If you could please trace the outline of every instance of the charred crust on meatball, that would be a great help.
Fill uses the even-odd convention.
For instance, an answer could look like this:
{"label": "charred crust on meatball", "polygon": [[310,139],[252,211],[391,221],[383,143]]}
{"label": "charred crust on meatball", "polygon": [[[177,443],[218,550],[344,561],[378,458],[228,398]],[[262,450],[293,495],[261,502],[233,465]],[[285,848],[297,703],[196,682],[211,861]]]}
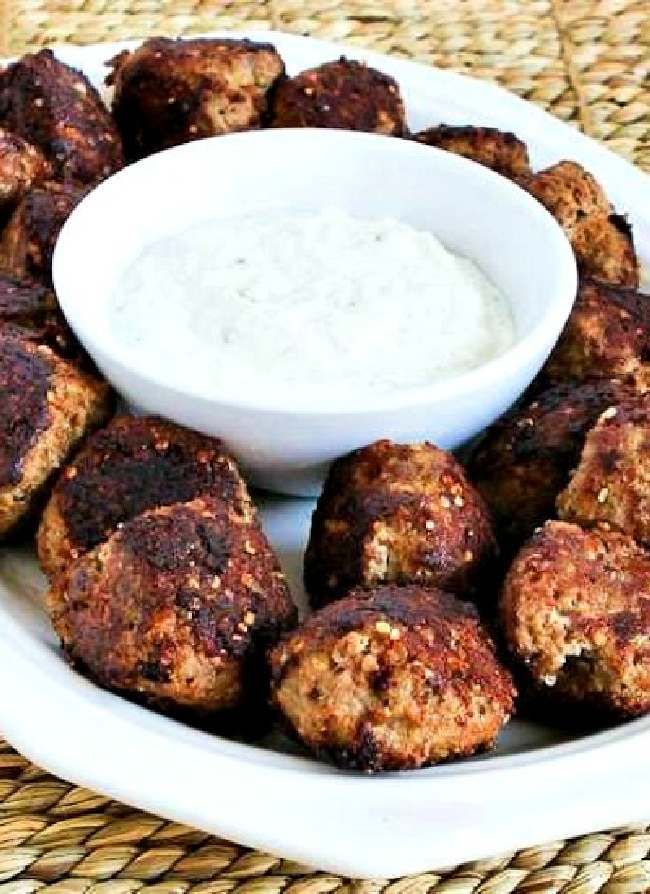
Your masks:
{"label": "charred crust on meatball", "polygon": [[415,133],[414,138],[417,142],[457,154],[477,162],[512,180],[517,180],[531,174],[527,146],[515,134],[492,127],[441,124]]}
{"label": "charred crust on meatball", "polygon": [[317,127],[354,130],[401,136],[407,132],[405,112],[399,86],[392,77],[361,62],[342,57],[305,71],[293,77],[280,80],[275,86],[272,94],[271,123],[273,127]]}
{"label": "charred crust on meatball", "polygon": [[536,527],[555,515],[555,501],[558,494],[566,485],[579,457],[587,432],[597,423],[600,413],[635,394],[634,383],[624,379],[591,379],[577,385],[562,382],[538,393],[532,402],[514,408],[489,427],[468,461],[468,474],[488,504],[495,522],[500,548],[504,556],[510,556],[533,531]]}
{"label": "charred crust on meatball", "polygon": [[35,280],[52,287],[51,264],[54,247],[61,228],[72,211],[85,194],[86,189],[75,185],[50,182],[30,190],[18,204],[9,219],[0,239],[0,269],[9,275],[19,279]]}
{"label": "charred crust on meatball", "polygon": [[634,247],[631,228],[625,218],[615,213],[603,189],[593,176],[576,162],[562,161],[557,164],[520,180],[521,185],[546,207],[559,223],[571,243],[580,272],[584,275],[619,285],[637,288],[639,279],[638,262]]}
{"label": "charred crust on meatball", "polygon": [[106,384],[82,372],[56,356],[48,347],[0,333],[0,387],[3,393],[0,406],[0,539],[15,533],[28,522],[43,498],[52,478],[84,436],[105,421],[112,409],[110,389]]}
{"label": "charred crust on meatball", "polygon": [[577,382],[592,377],[612,377],[633,375],[642,370],[647,359],[650,336],[650,306],[646,297],[633,290],[593,280],[581,280],[576,300],[564,329],[540,375],[539,381],[551,383],[562,382]]}
{"label": "charred crust on meatball", "polygon": [[487,589],[495,558],[496,546],[488,510],[481,496],[468,479],[462,467],[450,454],[429,444],[401,445],[382,440],[354,452],[336,461],[331,467],[313,516],[304,565],[305,585],[315,608],[341,596],[353,586],[380,584],[388,581],[425,583],[452,591],[468,599]]}
{"label": "charred crust on meatball", "polygon": [[494,644],[479,623],[475,608],[433,588],[391,585],[372,589],[354,589],[348,596],[312,614],[296,631],[285,635],[271,653],[272,702],[281,713],[292,734],[314,751],[347,768],[370,772],[418,767],[490,747],[513,710],[514,691],[510,675],[496,660]]}
{"label": "charred crust on meatball", "polygon": [[73,563],[53,581],[47,600],[53,623],[69,659],[102,685],[127,694],[163,710],[182,709],[203,713],[235,707],[242,700],[251,662],[259,669],[262,652],[295,623],[296,612],[277,561],[258,523],[242,518],[231,506],[209,498],[153,509],[127,521],[103,543]]}
{"label": "charred crust on meatball", "polygon": [[576,525],[558,521],[550,521],[537,531],[517,556],[505,580],[499,606],[500,619],[508,649],[519,670],[536,696],[550,703],[585,707],[584,716],[596,711],[605,717],[629,718],[650,710],[650,598],[646,587],[650,572],[650,554],[630,537],[604,528],[584,530]]}
{"label": "charred crust on meatball", "polygon": [[89,362],[83,350],[64,319],[53,291],[42,283],[20,280],[0,272],[0,334],[11,335],[39,344],[46,345],[62,357],[88,366]]}
{"label": "charred crust on meatball", "polygon": [[33,323],[40,324],[49,314],[58,309],[58,304],[53,291],[42,284],[17,279],[0,272],[0,325],[9,322],[28,325]]}
{"label": "charred crust on meatball", "polygon": [[[360,625],[379,623],[381,628],[376,632],[390,634],[390,625],[384,630],[383,621],[388,618],[396,623],[415,630],[424,625],[441,629],[448,621],[470,619],[479,622],[478,609],[471,603],[462,601],[451,594],[434,588],[428,589],[416,584],[394,585],[390,584],[376,587],[355,587],[348,593],[346,598],[335,601],[308,616],[290,637],[307,637],[316,632],[320,638],[342,635],[357,630]],[[295,654],[298,659],[302,649],[296,648]],[[273,678],[277,682],[281,679],[281,675]],[[419,644],[417,637],[413,643]]]}
{"label": "charred crust on meatball", "polygon": [[7,67],[0,75],[0,124],[41,149],[53,168],[53,178],[60,181],[74,181],[82,184],[93,185],[121,167],[123,163],[122,146],[117,128],[99,94],[83,73],[58,60],[49,48],[25,56]]}
{"label": "charred crust on meatball", "polygon": [[21,466],[28,450],[36,437],[46,426],[51,415],[47,403],[47,396],[53,371],[53,362],[46,354],[31,349],[18,339],[0,337],[0,389],[2,396],[0,403],[0,434],[4,448],[0,452],[0,487],[17,484],[21,476]]}
{"label": "charred crust on meatball", "polygon": [[231,132],[258,128],[266,123],[268,92],[284,71],[284,63],[272,45],[248,40],[151,38],[134,51],[121,53],[110,62],[112,70],[106,82],[115,86],[112,110],[122,134],[127,158],[134,160],[168,147],[200,138]]}
{"label": "charred crust on meatball", "polygon": [[[207,657],[242,657],[250,648],[249,630],[266,641],[272,641],[275,621],[267,616],[264,601],[257,599],[254,588],[249,594],[249,603],[243,613],[232,613],[233,596],[228,587],[242,583],[250,572],[251,556],[260,556],[268,560],[268,547],[259,526],[229,520],[227,509],[210,507],[203,516],[176,504],[166,513],[146,512],[121,527],[118,541],[135,568],[145,568],[145,575],[155,574],[157,603],[174,605],[192,621],[196,642]],[[279,564],[266,561],[266,570],[280,580]],[[293,622],[294,612],[290,609],[287,626]],[[247,613],[252,619],[249,624],[244,620]],[[199,584],[193,579],[194,571],[199,577]],[[239,533],[245,529],[244,544]],[[204,587],[208,589],[211,598],[206,598]],[[210,506],[210,499],[203,501],[203,505]]]}
{"label": "charred crust on meatball", "polygon": [[[242,516],[252,518],[255,512],[243,480],[221,441],[191,431],[157,417],[118,416],[104,429],[91,436],[78,456],[62,472],[43,516],[38,536],[39,557],[46,573],[56,573],[70,560],[95,547],[115,531],[121,523],[155,507],[186,502],[198,496],[209,496],[229,504]],[[165,553],[161,545],[160,561]]]}

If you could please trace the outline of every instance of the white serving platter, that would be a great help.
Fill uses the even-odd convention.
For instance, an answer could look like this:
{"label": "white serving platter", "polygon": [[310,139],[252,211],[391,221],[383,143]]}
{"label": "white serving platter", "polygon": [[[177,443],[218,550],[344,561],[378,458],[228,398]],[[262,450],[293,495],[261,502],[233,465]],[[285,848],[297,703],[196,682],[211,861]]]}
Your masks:
{"label": "white serving platter", "polygon": [[[42,606],[44,583],[30,551],[0,551],[0,732],[31,760],[61,777],[130,804],[244,844],[344,875],[393,877],[452,865],[548,841],[650,818],[650,717],[586,737],[515,719],[505,731],[495,753],[467,761],[404,774],[368,777],[342,772],[305,756],[279,736],[253,746],[200,732],[132,704],[89,683],[63,663]],[[629,214],[640,254],[647,265],[650,258],[650,178],[567,125],[496,86],[449,72],[311,39],[270,32],[235,34],[275,42],[292,73],[343,54],[364,60],[397,78],[402,88],[413,130],[440,122],[485,124],[511,129],[528,142],[535,169],[567,157],[581,162],[602,181],[619,210]],[[307,501],[277,499],[262,506],[263,523],[280,555],[298,601],[304,600],[299,575],[312,505]],[[107,44],[82,48],[59,47],[59,57],[83,70],[99,85],[105,73],[103,63],[127,45]]]}

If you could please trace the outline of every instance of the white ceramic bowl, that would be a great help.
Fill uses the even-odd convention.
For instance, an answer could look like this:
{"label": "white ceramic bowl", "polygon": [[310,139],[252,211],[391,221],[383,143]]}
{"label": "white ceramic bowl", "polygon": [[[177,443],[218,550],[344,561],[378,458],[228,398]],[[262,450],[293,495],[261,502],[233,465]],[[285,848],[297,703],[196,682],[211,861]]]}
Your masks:
{"label": "white ceramic bowl", "polygon": [[[198,141],[157,154],[114,175],[85,198],[68,219],[57,242],[53,263],[54,284],[65,315],[85,347],[117,390],[132,404],[225,440],[252,483],[290,494],[311,495],[319,490],[327,464],[343,453],[381,437],[402,441],[428,439],[448,449],[459,445],[494,420],[518,397],[543,364],[566,320],[575,297],[577,278],[572,249],[555,221],[534,199],[505,179],[463,158],[409,141],[361,133],[307,129],[251,132]],[[471,258],[510,300],[516,325],[517,341],[506,353],[475,370],[446,382],[363,399],[342,393],[334,400],[310,400],[308,393],[288,399],[261,391],[258,399],[238,393],[236,380],[218,392],[201,381],[181,386],[173,356],[164,375],[147,368],[146,358],[120,343],[111,330],[108,300],[117,275],[150,243],[199,222],[273,212],[314,211],[333,205],[360,216],[391,215],[419,228],[431,230],[450,250]]]}

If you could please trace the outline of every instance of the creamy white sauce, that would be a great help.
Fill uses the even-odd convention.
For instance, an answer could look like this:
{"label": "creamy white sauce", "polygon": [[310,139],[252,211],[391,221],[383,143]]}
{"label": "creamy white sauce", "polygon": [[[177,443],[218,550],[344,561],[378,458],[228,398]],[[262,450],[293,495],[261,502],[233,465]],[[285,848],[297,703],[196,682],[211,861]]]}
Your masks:
{"label": "creamy white sauce", "polygon": [[146,358],[147,366],[167,372],[173,367],[176,379],[256,394],[277,390],[342,391],[362,395],[436,383],[476,367],[504,352],[514,341],[514,326],[508,303],[472,262],[449,253],[433,235],[390,218],[358,219],[334,208],[312,215],[283,215],[201,224],[152,244],[118,277],[110,303],[111,324],[118,339]]}

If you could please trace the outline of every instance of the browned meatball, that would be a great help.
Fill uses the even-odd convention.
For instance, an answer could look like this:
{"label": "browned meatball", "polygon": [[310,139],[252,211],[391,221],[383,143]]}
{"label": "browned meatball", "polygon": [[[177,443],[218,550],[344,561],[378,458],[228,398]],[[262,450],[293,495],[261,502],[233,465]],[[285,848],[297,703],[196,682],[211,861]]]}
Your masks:
{"label": "browned meatball", "polygon": [[39,283],[16,279],[0,272],[0,326],[7,324],[23,325],[27,327],[34,325],[43,325],[52,313],[58,311],[58,303],[53,291],[45,286]]}
{"label": "browned meatball", "polygon": [[574,232],[572,243],[581,275],[591,277],[606,282],[634,289],[638,288],[640,279],[639,264],[635,251],[631,226],[624,216],[616,214],[593,214],[578,223]]}
{"label": "browned meatball", "polygon": [[295,632],[287,635],[271,653],[272,702],[285,718],[291,730],[304,744],[341,765],[367,772],[416,768],[491,747],[513,710],[514,690],[509,673],[498,663],[491,640],[481,627],[474,608],[441,591],[415,586],[387,586],[367,591],[354,589],[347,597],[316,612]]}
{"label": "browned meatball", "polygon": [[604,191],[594,177],[579,164],[573,161],[563,161],[536,173],[524,181],[525,188],[546,207],[559,223],[571,240],[579,222],[593,214],[610,214],[611,205]]}
{"label": "browned meatball", "polygon": [[60,356],[78,362],[86,362],[84,352],[66,322],[60,310],[55,296],[51,289],[40,283],[16,279],[0,272],[0,333],[5,334],[13,334],[39,344],[47,345]]}
{"label": "browned meatball", "polygon": [[276,127],[316,127],[364,131],[400,136],[406,133],[405,111],[398,84],[393,78],[362,63],[342,57],[279,82],[272,96],[272,125]]}
{"label": "browned meatball", "polygon": [[558,495],[557,506],[560,518],[587,526],[603,522],[645,543],[650,543],[650,392],[632,398],[604,411],[597,424],[587,435],[578,466],[565,489]]}
{"label": "browned meatball", "polygon": [[415,134],[414,139],[424,144],[460,155],[475,161],[512,180],[517,180],[531,173],[527,147],[515,134],[490,127],[466,126],[441,124],[427,129]]}
{"label": "browned meatball", "polygon": [[650,348],[650,298],[635,291],[592,280],[582,280],[575,303],[564,330],[543,369],[541,376],[546,382],[579,382],[590,377],[609,377],[624,376],[647,370],[647,359]]}
{"label": "browned meatball", "polygon": [[204,137],[258,128],[266,119],[268,91],[284,72],[284,63],[273,46],[244,40],[152,38],[132,52],[125,51],[111,61],[112,71],[106,83],[114,84],[113,113],[121,131],[127,159],[134,160],[166,148]]}
{"label": "browned meatball", "polygon": [[315,607],[341,597],[353,586],[416,582],[442,588],[466,597],[476,597],[481,587],[487,589],[486,575],[491,568],[495,553],[495,543],[488,512],[481,496],[469,482],[463,469],[451,454],[430,444],[401,445],[382,440],[347,455],[332,465],[312,519],[311,531],[305,557],[305,585]]}
{"label": "browned meatball", "polygon": [[630,228],[625,219],[615,214],[605,193],[594,177],[576,162],[563,161],[529,177],[522,178],[521,185],[543,204],[560,224],[570,241],[581,273],[616,284],[637,288],[639,282],[638,265]]}
{"label": "browned meatball", "polygon": [[37,538],[39,558],[44,571],[51,576],[60,572],[74,560],[107,539],[122,523],[150,509],[176,503],[184,503],[201,496],[224,500],[240,515],[250,521],[255,517],[255,511],[239,471],[220,441],[194,432],[156,417],[120,416],[88,439],[82,450],[62,472],[44,512]]}
{"label": "browned meatball", "polygon": [[514,408],[488,429],[468,463],[468,474],[485,499],[493,515],[502,552],[507,555],[516,550],[538,525],[555,515],[555,499],[567,482],[578,460],[586,434],[604,410],[633,394],[633,385],[627,381],[612,379],[593,379],[579,385],[563,384],[553,386],[542,392],[531,403]]}
{"label": "browned meatball", "polygon": [[525,676],[544,697],[577,706],[584,705],[622,718],[650,711],[650,598],[647,591],[650,574],[650,555],[627,536],[604,530],[584,531],[576,525],[550,521],[532,537],[520,552],[506,578],[499,606],[499,613],[509,651]]}
{"label": "browned meatball", "polygon": [[264,678],[249,679],[251,672],[260,673],[263,651],[295,623],[295,609],[275,556],[257,522],[247,520],[230,504],[203,498],[152,510],[128,521],[106,541],[82,557],[55,579],[46,599],[52,622],[68,658],[101,685],[130,695],[162,709],[183,709],[203,713],[236,707],[247,695],[249,686],[264,688]]}
{"label": "browned meatball", "polygon": [[13,532],[32,514],[53,474],[58,470],[85,434],[105,420],[111,407],[108,385],[80,372],[59,358],[45,346],[39,346],[17,338],[0,336],[0,497],[0,540]]}
{"label": "browned meatball", "polygon": [[63,224],[85,193],[83,189],[69,184],[61,185],[53,181],[29,191],[15,209],[0,237],[0,269],[15,278],[36,280],[51,286],[51,262],[55,243]]}
{"label": "browned meatball", "polygon": [[54,179],[64,181],[72,180],[84,184],[95,184],[121,167],[123,163],[122,148],[118,131],[98,92],[83,74],[58,60],[50,50],[45,49],[33,54],[27,54],[0,74],[0,124],[41,149],[53,167]]}
{"label": "browned meatball", "polygon": [[0,127],[0,208],[5,208],[12,205],[23,197],[30,187],[42,182],[52,175],[52,168],[41,151],[20,137]]}

